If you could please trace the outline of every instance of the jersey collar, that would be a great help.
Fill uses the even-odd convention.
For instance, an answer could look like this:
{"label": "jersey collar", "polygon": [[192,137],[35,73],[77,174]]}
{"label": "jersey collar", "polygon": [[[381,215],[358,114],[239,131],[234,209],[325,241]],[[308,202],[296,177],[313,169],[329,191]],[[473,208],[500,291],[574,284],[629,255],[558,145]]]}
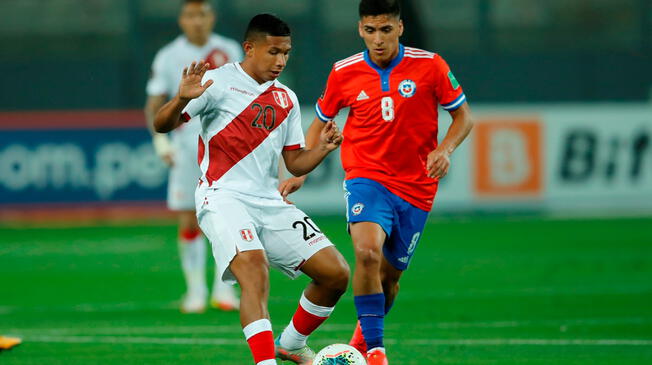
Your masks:
{"label": "jersey collar", "polygon": [[399,43],[399,51],[397,56],[392,60],[388,66],[384,69],[379,66],[372,61],[369,55],[369,49],[365,50],[364,55],[364,59],[367,64],[372,68],[377,71],[381,78],[381,83],[382,91],[390,91],[389,77],[392,71],[402,60],[404,56],[404,46]]}
{"label": "jersey collar", "polygon": [[245,71],[244,71],[239,63],[240,62],[234,62],[234,64],[236,68],[242,75],[252,86],[257,88],[260,89],[266,89],[273,85],[276,80],[271,80],[266,82],[262,84],[260,84],[254,79]]}

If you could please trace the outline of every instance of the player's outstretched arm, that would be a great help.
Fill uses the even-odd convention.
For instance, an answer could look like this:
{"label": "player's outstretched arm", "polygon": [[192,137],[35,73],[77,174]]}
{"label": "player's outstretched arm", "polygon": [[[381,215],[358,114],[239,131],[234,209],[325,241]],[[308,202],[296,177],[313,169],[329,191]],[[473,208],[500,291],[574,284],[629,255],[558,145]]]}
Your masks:
{"label": "player's outstretched arm", "polygon": [[466,101],[462,106],[450,113],[453,119],[452,123],[448,130],[444,140],[439,144],[437,148],[428,155],[426,168],[429,177],[437,179],[443,178],[448,172],[450,165],[450,156],[457,147],[461,144],[471,131],[473,124],[470,109]]}
{"label": "player's outstretched arm", "polygon": [[209,80],[203,85],[201,84],[202,78],[210,66],[208,63],[201,61],[199,62],[194,62],[188,67],[184,68],[182,75],[182,79],[179,87],[179,91],[176,96],[160,108],[156,115],[154,122],[155,131],[161,133],[166,133],[176,128],[184,122],[181,113],[184,108],[191,100],[200,96],[213,84],[213,80]]}
{"label": "player's outstretched arm", "polygon": [[[278,189],[284,199],[287,199],[288,195],[293,193],[301,188],[307,177],[306,175],[296,177],[294,176],[282,181],[279,185]],[[319,144],[320,136],[322,129],[325,127],[326,123],[322,122],[319,118],[315,118],[308,130],[306,136],[306,149],[310,149]]]}
{"label": "player's outstretched arm", "polygon": [[283,151],[283,157],[287,168],[289,172],[296,176],[301,176],[306,174],[313,170],[329,153],[337,148],[342,143],[343,137],[337,126],[333,121],[328,121],[323,127],[319,134],[318,144],[309,149],[303,149],[288,151]]}

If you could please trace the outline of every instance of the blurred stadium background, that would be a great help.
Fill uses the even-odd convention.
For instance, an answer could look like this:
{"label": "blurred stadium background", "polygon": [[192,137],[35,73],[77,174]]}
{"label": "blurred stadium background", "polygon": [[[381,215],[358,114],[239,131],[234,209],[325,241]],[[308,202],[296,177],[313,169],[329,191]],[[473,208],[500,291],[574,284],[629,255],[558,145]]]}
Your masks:
{"label": "blurred stadium background", "polygon": [[[652,0],[404,0],[405,44],[442,53],[466,92],[477,122],[472,136],[454,155],[451,174],[444,180],[416,259],[404,280],[398,306],[387,321],[391,358],[398,364],[649,364],[652,360],[652,64]],[[176,23],[179,1],[139,0],[0,0],[0,242],[0,334],[20,335],[26,342],[12,352],[0,353],[1,364],[188,363],[242,364],[251,362],[234,313],[213,313],[197,316],[180,315],[175,301],[183,289],[176,256],[174,219],[165,209],[166,169],[154,154],[141,110],[145,99],[144,87],[154,53],[179,33]],[[282,79],[302,100],[305,126],[314,119],[313,107],[333,63],[363,49],[356,30],[357,2],[349,0],[237,0],[218,3],[218,33],[240,40],[249,17],[260,12],[275,12],[293,26],[293,53]],[[314,218],[350,259],[350,243],[344,229],[341,172],[336,154],[318,168],[293,200]],[[277,332],[293,312],[304,279],[290,283],[275,273],[272,284],[271,314]],[[324,330],[314,335],[315,347],[347,340],[354,311],[349,292]]]}

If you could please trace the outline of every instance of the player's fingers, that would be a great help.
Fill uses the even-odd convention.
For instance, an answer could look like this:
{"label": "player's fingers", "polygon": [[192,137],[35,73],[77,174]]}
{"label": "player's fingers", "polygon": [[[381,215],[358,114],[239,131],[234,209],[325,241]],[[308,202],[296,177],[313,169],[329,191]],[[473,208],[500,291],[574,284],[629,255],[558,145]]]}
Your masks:
{"label": "player's fingers", "polygon": [[189,67],[188,71],[189,75],[190,75],[194,74],[196,65],[196,63],[194,60]]}
{"label": "player's fingers", "polygon": [[334,123],[332,121],[328,121],[325,126],[323,130],[326,132],[328,132],[333,129],[333,127]]}
{"label": "player's fingers", "polygon": [[186,78],[188,74],[188,67],[184,67],[183,71],[182,72],[182,78]]}
{"label": "player's fingers", "polygon": [[336,135],[333,130],[331,130],[325,134],[326,137],[329,142],[332,142]]}
{"label": "player's fingers", "polygon": [[210,87],[213,83],[213,80],[207,80],[205,84],[202,86],[203,90],[205,90]]}
{"label": "player's fingers", "polygon": [[208,69],[209,65],[209,64],[202,60],[198,65],[198,73],[203,75]]}
{"label": "player's fingers", "polygon": [[441,178],[445,176],[447,172],[449,164],[446,160],[441,160],[443,161],[439,164],[437,172],[437,178]]}
{"label": "player's fingers", "polygon": [[343,139],[341,135],[340,135],[336,137],[332,140],[332,143],[336,145],[340,145],[342,143]]}
{"label": "player's fingers", "polygon": [[444,177],[448,174],[449,169],[449,165],[448,167],[445,167],[440,175],[440,179]]}

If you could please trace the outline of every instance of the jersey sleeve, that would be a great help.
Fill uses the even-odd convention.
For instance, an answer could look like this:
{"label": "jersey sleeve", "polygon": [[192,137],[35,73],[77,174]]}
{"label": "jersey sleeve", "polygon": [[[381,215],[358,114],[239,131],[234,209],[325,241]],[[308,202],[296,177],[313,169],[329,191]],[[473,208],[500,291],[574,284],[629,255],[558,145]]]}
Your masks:
{"label": "jersey sleeve", "polygon": [[305,139],[302,128],[301,117],[301,113],[299,103],[296,96],[292,96],[292,101],[294,105],[290,112],[288,116],[288,131],[284,142],[284,146],[283,150],[296,150],[305,147]]}
{"label": "jersey sleeve", "polygon": [[[209,114],[214,109],[219,97],[219,89],[215,85],[218,83],[216,82],[208,88],[202,95],[197,98],[191,100],[182,111],[182,117],[187,121],[199,115]],[[214,78],[207,72],[202,79],[202,85],[206,83],[210,79]]]}
{"label": "jersey sleeve", "polygon": [[326,86],[322,95],[318,100],[316,104],[316,113],[318,118],[323,122],[327,122],[335,118],[341,108],[342,109],[345,105],[344,97],[341,91],[341,87],[338,75],[334,68],[333,68],[330,73]]}
{"label": "jersey sleeve", "polygon": [[151,70],[151,74],[146,86],[146,91],[148,96],[167,95],[169,88],[166,81],[165,74],[165,65],[163,53],[162,51],[159,51],[155,57],[152,66]]}
{"label": "jersey sleeve", "polygon": [[440,105],[449,112],[458,109],[467,100],[462,88],[451,71],[449,66],[442,57],[436,55],[434,59],[435,64],[436,90],[436,97]]}

